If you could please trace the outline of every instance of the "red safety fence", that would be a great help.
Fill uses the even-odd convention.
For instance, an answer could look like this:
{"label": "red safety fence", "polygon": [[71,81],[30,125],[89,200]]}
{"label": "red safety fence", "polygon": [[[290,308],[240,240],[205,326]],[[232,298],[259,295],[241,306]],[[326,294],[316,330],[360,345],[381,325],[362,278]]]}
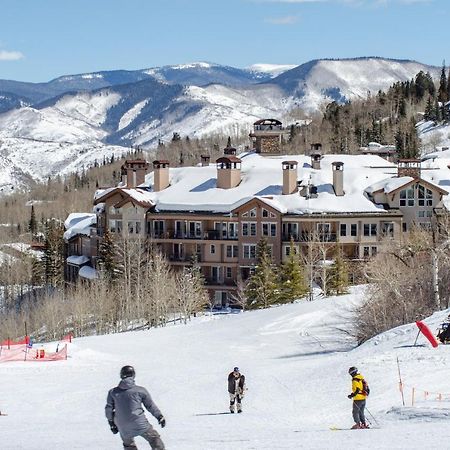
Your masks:
{"label": "red safety fence", "polygon": [[10,348],[4,347],[0,347],[0,362],[23,361],[54,361],[67,359],[67,344],[60,350],[56,352],[49,352],[42,348],[30,348],[27,344],[17,345],[17,344]]}
{"label": "red safety fence", "polygon": [[11,346],[26,345],[30,343],[30,338],[31,337],[27,336],[21,340],[17,341],[14,341],[10,339],[7,339],[1,342],[0,343],[0,347],[5,347],[10,348]]}

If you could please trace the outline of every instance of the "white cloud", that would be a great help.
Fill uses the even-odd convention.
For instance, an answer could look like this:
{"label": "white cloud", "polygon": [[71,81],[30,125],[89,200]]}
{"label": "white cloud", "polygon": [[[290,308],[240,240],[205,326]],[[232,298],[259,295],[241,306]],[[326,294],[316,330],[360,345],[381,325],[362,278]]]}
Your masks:
{"label": "white cloud", "polygon": [[24,55],[20,52],[18,51],[14,51],[0,50],[0,61],[13,61],[18,60],[24,58]]}
{"label": "white cloud", "polygon": [[276,25],[291,25],[297,22],[299,17],[295,16],[283,16],[285,17],[280,17],[268,18],[264,19],[264,22]]}

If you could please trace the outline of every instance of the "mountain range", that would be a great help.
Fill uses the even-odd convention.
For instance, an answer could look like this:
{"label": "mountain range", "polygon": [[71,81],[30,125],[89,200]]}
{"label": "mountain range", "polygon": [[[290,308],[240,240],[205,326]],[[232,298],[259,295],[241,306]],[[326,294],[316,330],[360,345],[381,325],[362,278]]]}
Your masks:
{"label": "mountain range", "polygon": [[385,89],[395,82],[411,79],[420,71],[429,71],[435,79],[441,68],[426,65],[413,61],[366,57],[351,59],[314,60],[298,66],[258,64],[242,69],[204,62],[131,71],[119,70],[62,76],[46,83],[28,83],[0,79],[0,188],[7,191],[13,185],[24,185],[27,179],[42,179],[56,173],[64,174],[109,155],[122,153],[132,146],[151,149],[161,140],[170,140],[175,131],[182,136],[199,137],[207,134],[220,133],[233,135],[247,131],[255,120],[266,117],[283,118],[296,107],[308,113],[317,112],[322,104],[331,101],[343,102]]}

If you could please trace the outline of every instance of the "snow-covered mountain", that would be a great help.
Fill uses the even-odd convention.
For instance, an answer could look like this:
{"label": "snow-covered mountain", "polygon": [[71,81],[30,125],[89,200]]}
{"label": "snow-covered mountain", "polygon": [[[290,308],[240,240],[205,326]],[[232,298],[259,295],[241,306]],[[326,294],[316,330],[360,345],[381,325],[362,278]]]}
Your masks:
{"label": "snow-covered mountain", "polygon": [[[245,69],[240,69],[208,63],[196,63],[133,71],[115,71],[60,77],[46,84],[35,85],[39,92],[33,90],[29,83],[16,83],[21,88],[7,102],[16,105],[15,109],[0,114],[0,158],[4,167],[13,161],[16,169],[30,176],[42,178],[53,174],[53,170],[63,171],[64,158],[56,157],[57,165],[50,164],[38,174],[32,156],[22,156],[30,151],[30,142],[38,142],[31,153],[38,154],[37,149],[49,154],[61,145],[73,159],[74,153],[92,154],[92,159],[103,159],[102,151],[113,152],[107,145],[126,147],[137,145],[147,148],[153,148],[159,139],[169,140],[175,132],[193,137],[214,133],[231,134],[247,130],[255,120],[266,117],[283,118],[292,108],[301,108],[307,111],[317,111],[322,103],[332,101],[344,101],[389,87],[392,83],[413,78],[420,70],[428,71],[436,77],[440,69],[415,62],[374,58],[359,58],[343,60],[315,60],[297,67],[258,64]],[[0,82],[0,89],[5,88],[4,83],[12,89],[14,82]]]}

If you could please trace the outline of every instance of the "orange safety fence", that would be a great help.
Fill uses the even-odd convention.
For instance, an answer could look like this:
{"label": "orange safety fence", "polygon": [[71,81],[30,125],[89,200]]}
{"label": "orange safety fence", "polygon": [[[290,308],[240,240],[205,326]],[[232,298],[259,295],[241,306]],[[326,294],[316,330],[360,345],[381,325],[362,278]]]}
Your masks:
{"label": "orange safety fence", "polygon": [[30,343],[30,338],[31,337],[27,336],[26,337],[18,341],[14,341],[10,339],[7,339],[1,342],[0,343],[0,347],[8,347],[8,348],[12,346],[25,345]]}
{"label": "orange safety fence", "polygon": [[60,350],[56,352],[49,352],[42,348],[31,348],[25,344],[19,345],[15,344],[12,348],[2,347],[0,349],[0,362],[23,361],[48,361],[67,360],[67,344]]}
{"label": "orange safety fence", "polygon": [[419,399],[423,398],[424,401],[429,400],[440,401],[438,402],[445,401],[450,401],[450,393],[446,393],[436,392],[426,390],[411,386],[400,383],[399,387],[401,392],[404,392],[406,387],[411,393],[411,406],[413,406]]}

